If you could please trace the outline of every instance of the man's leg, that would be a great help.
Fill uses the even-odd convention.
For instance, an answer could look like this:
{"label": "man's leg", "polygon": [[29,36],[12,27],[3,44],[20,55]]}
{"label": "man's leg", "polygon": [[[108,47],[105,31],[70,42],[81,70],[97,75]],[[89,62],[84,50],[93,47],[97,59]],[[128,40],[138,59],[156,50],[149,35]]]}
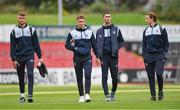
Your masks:
{"label": "man's leg", "polygon": [[93,60],[89,59],[86,61],[85,62],[83,65],[84,70],[85,74],[85,93],[88,93],[89,95],[90,91],[91,83],[91,79],[92,65],[92,61]]}
{"label": "man's leg", "polygon": [[34,59],[32,59],[27,61],[26,62],[27,73],[28,79],[28,100],[29,102],[33,102],[33,98],[32,100],[33,96],[33,92],[34,78]]}
{"label": "man's leg", "polygon": [[112,82],[111,96],[111,100],[115,100],[115,93],[117,88],[118,82],[118,58],[116,57],[111,57],[110,63],[110,67]]}
{"label": "man's leg", "polygon": [[89,95],[90,94],[91,84],[91,79],[92,65],[92,61],[91,57],[89,58],[84,62],[83,66],[85,74],[85,98],[86,102],[92,101],[91,100],[91,99]]}
{"label": "man's leg", "polygon": [[154,100],[156,100],[155,95],[156,97],[155,84],[155,63],[154,62],[152,63],[146,63],[145,65],[148,77],[149,81],[150,90],[152,98],[152,100],[156,101]]}
{"label": "man's leg", "polygon": [[[82,63],[81,63],[79,58],[74,58],[74,66],[76,75],[77,83],[79,94],[81,96],[85,95],[84,94],[83,85],[83,67]],[[79,61],[78,62],[78,60],[79,60]]]}
{"label": "man's leg", "polygon": [[116,91],[118,82],[118,58],[112,58],[110,62],[110,67],[112,82],[112,90],[110,91],[115,92]]}
{"label": "man's leg", "polygon": [[21,65],[17,66],[17,70],[16,68],[17,72],[19,81],[19,85],[20,97],[20,102],[24,102],[25,100],[25,84],[24,80],[25,68],[25,63],[21,61],[19,61],[17,62]]}
{"label": "man's leg", "polygon": [[159,88],[158,99],[161,100],[164,98],[163,91],[163,76],[164,68],[165,60],[159,60],[161,61],[157,61],[156,64],[156,73],[158,85]]}
{"label": "man's leg", "polygon": [[108,78],[108,57],[104,55],[102,59],[101,70],[102,68],[102,85],[104,92],[104,94],[105,96],[109,95],[108,86],[107,82]]}

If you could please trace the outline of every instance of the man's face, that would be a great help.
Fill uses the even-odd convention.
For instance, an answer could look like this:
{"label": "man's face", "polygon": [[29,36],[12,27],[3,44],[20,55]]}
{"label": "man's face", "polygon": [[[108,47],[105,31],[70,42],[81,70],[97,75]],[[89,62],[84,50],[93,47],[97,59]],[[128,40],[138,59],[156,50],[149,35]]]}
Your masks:
{"label": "man's face", "polygon": [[106,24],[110,24],[111,22],[111,15],[109,14],[105,14],[103,18],[104,20],[105,25]]}
{"label": "man's face", "polygon": [[78,19],[77,22],[77,26],[80,28],[84,28],[85,24],[85,19]]}
{"label": "man's face", "polygon": [[150,15],[146,15],[145,20],[148,25],[151,25],[153,22],[153,17],[152,19],[148,16]]}
{"label": "man's face", "polygon": [[24,25],[26,22],[26,16],[23,16],[19,15],[18,17],[18,21],[20,25]]}

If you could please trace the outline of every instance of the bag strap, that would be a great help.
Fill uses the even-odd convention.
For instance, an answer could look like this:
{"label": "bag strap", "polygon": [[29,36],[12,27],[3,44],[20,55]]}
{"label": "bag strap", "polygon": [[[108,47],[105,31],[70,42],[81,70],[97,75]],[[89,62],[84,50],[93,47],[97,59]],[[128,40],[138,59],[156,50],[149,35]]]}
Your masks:
{"label": "bag strap", "polygon": [[159,25],[160,31],[162,36],[163,32],[163,29],[161,25]]}
{"label": "bag strap", "polygon": [[15,38],[15,28],[14,30],[13,28],[12,33],[14,36]]}
{"label": "bag strap", "polygon": [[31,38],[33,34],[32,31],[32,27],[30,25],[29,28],[31,36]]}

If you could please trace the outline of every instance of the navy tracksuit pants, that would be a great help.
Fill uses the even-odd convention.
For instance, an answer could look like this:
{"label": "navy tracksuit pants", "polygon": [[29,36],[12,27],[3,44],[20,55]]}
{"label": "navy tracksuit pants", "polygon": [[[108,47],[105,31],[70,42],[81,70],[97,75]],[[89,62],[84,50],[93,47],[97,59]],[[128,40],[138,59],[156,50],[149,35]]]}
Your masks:
{"label": "navy tracksuit pants", "polygon": [[159,90],[159,91],[163,91],[163,76],[162,76],[164,71],[164,67],[165,61],[164,59],[162,60],[156,61],[149,63],[145,63],[145,65],[149,81],[149,85],[151,94],[151,96],[156,96],[155,83],[155,74],[156,72],[157,79]]}
{"label": "navy tracksuit pants", "polygon": [[31,60],[22,60],[24,61],[19,60],[19,61],[17,60],[20,65],[21,66],[17,66],[17,70],[16,68],[18,74],[19,82],[20,93],[24,93],[25,91],[25,80],[24,82],[25,76],[25,66],[27,70],[28,82],[28,96],[32,96],[33,95],[33,91],[34,77],[33,70],[34,72],[34,59],[29,59]]}
{"label": "navy tracksuit pants", "polygon": [[112,56],[107,54],[103,54],[103,56],[101,60],[102,64],[101,62],[102,76],[102,85],[104,92],[105,97],[107,95],[109,95],[107,80],[108,80],[108,70],[110,67],[110,71],[112,80],[112,87],[111,91],[114,92],[116,91],[118,82],[118,57],[112,57]]}
{"label": "navy tracksuit pants", "polygon": [[91,80],[92,64],[92,59],[91,55],[85,56],[81,57],[83,56],[78,56],[74,55],[73,59],[74,63],[74,66],[76,75],[77,83],[79,94],[81,96],[85,95],[84,94],[83,79],[83,71],[84,69],[85,83],[85,93],[91,94],[90,93],[91,84]]}

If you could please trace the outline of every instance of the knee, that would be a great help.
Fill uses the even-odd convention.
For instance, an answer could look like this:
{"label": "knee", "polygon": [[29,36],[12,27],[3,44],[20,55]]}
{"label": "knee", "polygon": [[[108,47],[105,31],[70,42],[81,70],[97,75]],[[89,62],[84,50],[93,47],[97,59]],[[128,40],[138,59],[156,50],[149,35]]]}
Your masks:
{"label": "knee", "polygon": [[162,74],[157,74],[157,78],[160,79],[158,78],[162,78]]}
{"label": "knee", "polygon": [[81,81],[82,79],[82,77],[78,76],[76,77],[77,81]]}
{"label": "knee", "polygon": [[118,78],[118,74],[111,74],[111,78],[114,80],[117,80]]}
{"label": "knee", "polygon": [[31,73],[28,73],[28,77],[31,78],[33,78],[34,77],[33,72],[29,72]]}
{"label": "knee", "polygon": [[102,82],[106,82],[107,81],[107,77],[102,77]]}
{"label": "knee", "polygon": [[85,75],[85,79],[88,80],[92,79],[91,78],[91,75]]}
{"label": "knee", "polygon": [[118,78],[116,77],[112,77],[112,81],[115,82],[119,81],[118,80]]}

